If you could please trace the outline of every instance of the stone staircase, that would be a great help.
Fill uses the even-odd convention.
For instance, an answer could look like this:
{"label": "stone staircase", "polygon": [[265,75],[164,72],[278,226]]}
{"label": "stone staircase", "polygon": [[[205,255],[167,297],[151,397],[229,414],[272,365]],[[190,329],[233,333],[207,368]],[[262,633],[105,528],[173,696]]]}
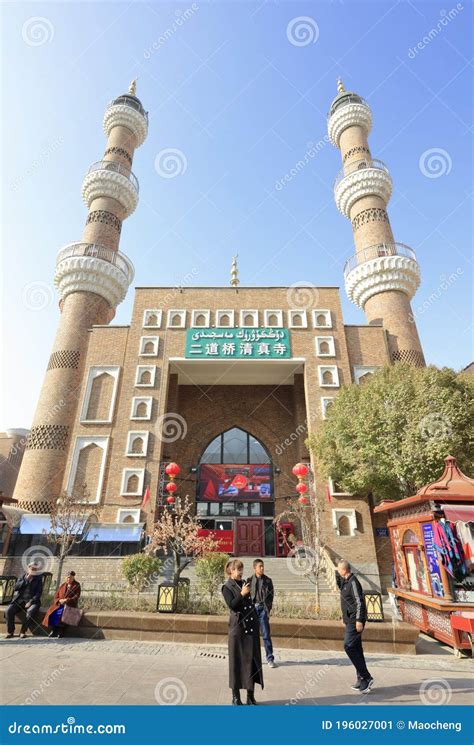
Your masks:
{"label": "stone staircase", "polygon": [[[267,557],[264,560],[266,574],[272,578],[274,584],[276,596],[284,596],[294,604],[305,604],[312,601],[315,592],[314,583],[289,561],[285,558]],[[339,594],[333,590],[325,574],[321,571],[319,579],[320,603],[326,606],[339,605]],[[183,571],[182,576],[190,579],[191,586],[195,586],[196,578],[194,563],[192,563]],[[253,572],[252,561],[251,557],[240,557],[244,565],[244,576],[248,578]],[[171,571],[165,572],[165,576],[171,580]],[[150,586],[150,591],[156,592],[157,587]]]}

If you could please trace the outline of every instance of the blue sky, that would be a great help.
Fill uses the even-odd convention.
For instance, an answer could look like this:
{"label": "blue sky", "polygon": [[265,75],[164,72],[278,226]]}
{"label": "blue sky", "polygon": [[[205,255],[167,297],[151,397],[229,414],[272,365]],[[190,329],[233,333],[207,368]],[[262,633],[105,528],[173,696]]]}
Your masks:
{"label": "blue sky", "polygon": [[[101,158],[105,143],[101,120],[107,103],[138,76],[138,94],[150,116],[149,136],[135,156],[133,169],[140,182],[140,202],[135,213],[124,223],[120,248],[136,265],[135,285],[176,285],[192,271],[195,285],[227,285],[232,254],[238,253],[241,285],[340,285],[346,323],[364,323],[364,313],[349,302],[343,290],[343,263],[354,252],[350,222],[338,213],[333,200],[333,181],[341,166],[340,153],[326,142],[312,149],[326,135],[326,113],[336,92],[336,77],[368,100],[373,111],[372,155],[388,164],[395,187],[389,209],[395,239],[416,249],[423,281],[412,303],[428,362],[460,369],[472,360],[472,175],[470,41],[473,8],[466,2],[259,2],[11,3],[3,5],[2,136],[3,381],[4,400],[0,428],[30,426],[58,319],[57,298],[52,283],[56,253],[63,245],[80,240],[87,212],[81,198],[81,181],[89,164]],[[178,149],[178,175],[169,179],[160,174],[161,151]],[[134,294],[130,290],[113,323],[128,323]],[[276,186],[309,151],[308,164],[280,188]]]}

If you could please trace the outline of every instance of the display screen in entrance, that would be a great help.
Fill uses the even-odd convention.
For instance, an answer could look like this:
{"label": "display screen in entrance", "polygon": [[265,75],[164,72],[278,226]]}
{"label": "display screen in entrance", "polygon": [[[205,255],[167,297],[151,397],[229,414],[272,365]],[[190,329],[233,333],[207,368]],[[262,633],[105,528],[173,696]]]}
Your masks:
{"label": "display screen in entrance", "polygon": [[237,500],[268,500],[272,499],[270,464],[235,465],[231,464],[201,464],[199,474],[199,488],[198,499],[202,500],[227,502]]}

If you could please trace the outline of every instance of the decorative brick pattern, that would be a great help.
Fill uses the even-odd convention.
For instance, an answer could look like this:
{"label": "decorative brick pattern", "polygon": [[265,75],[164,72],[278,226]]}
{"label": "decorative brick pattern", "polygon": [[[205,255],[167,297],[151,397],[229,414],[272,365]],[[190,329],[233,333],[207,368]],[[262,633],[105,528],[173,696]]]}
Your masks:
{"label": "decorative brick pattern", "polygon": [[18,502],[18,508],[24,510],[37,514],[49,514],[51,510],[51,504],[49,501],[41,500],[36,501],[32,500],[23,500]]}
{"label": "decorative brick pattern", "polygon": [[352,221],[352,227],[354,231],[358,229],[362,226],[375,221],[383,221],[388,223],[389,221],[388,215],[385,209],[379,208],[369,208],[360,212]]}
{"label": "decorative brick pattern", "polygon": [[47,369],[48,370],[64,368],[78,368],[80,357],[80,352],[77,350],[59,350],[52,353],[50,357]]}
{"label": "decorative brick pattern", "polygon": [[27,450],[65,450],[68,442],[69,427],[62,425],[39,425],[32,428],[27,441]]}
{"label": "decorative brick pattern", "polygon": [[96,210],[91,212],[90,212],[86,221],[86,225],[91,223],[98,222],[105,224],[115,229],[120,236],[122,224],[121,220],[114,214],[105,210]]}
{"label": "decorative brick pattern", "polygon": [[369,156],[370,156],[370,151],[368,147],[362,146],[351,147],[344,155],[343,158],[343,163],[345,163],[347,159],[348,159],[354,155],[359,154],[365,154]]}
{"label": "decorative brick pattern", "polygon": [[417,350],[410,349],[412,350],[398,350],[392,353],[392,362],[401,362],[416,367],[425,367],[425,362],[423,354]]}
{"label": "decorative brick pattern", "polygon": [[110,147],[106,149],[104,155],[104,159],[106,159],[106,156],[110,154],[122,156],[124,158],[129,162],[130,166],[132,165],[132,158],[130,154],[123,148],[119,147]]}

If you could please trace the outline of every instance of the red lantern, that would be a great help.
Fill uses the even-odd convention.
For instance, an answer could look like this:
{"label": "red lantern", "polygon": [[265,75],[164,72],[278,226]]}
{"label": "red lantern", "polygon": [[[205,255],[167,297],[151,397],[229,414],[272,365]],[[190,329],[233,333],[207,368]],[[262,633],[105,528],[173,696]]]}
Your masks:
{"label": "red lantern", "polygon": [[172,479],[174,479],[180,472],[180,467],[177,463],[171,462],[165,468],[165,473]]}
{"label": "red lantern", "polygon": [[296,490],[299,494],[303,494],[307,491],[308,487],[306,483],[302,482],[301,482],[296,485]]}
{"label": "red lantern", "polygon": [[171,495],[167,497],[166,502],[170,505],[171,505],[175,502],[175,498]]}
{"label": "red lantern", "polygon": [[165,487],[166,491],[170,493],[172,493],[176,491],[177,490],[177,486],[175,482],[171,481],[172,482],[167,483]]}
{"label": "red lantern", "polygon": [[302,495],[298,499],[298,503],[302,505],[307,505],[308,503],[308,499],[307,497]]}
{"label": "red lantern", "polygon": [[292,468],[292,473],[300,479],[304,478],[307,476],[309,468],[303,463],[298,463]]}

